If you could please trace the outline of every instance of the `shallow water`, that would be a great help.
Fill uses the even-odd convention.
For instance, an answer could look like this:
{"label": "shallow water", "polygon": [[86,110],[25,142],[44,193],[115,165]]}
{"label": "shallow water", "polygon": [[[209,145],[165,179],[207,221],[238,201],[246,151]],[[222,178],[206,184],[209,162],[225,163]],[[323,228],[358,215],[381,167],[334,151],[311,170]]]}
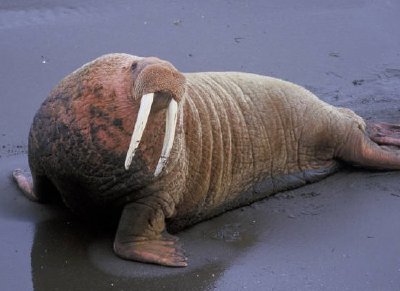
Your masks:
{"label": "shallow water", "polygon": [[2,1],[0,5],[0,85],[1,90],[0,123],[0,279],[4,290],[68,290],[75,289],[109,290],[162,289],[189,290],[395,290],[400,286],[399,173],[393,172],[370,172],[347,169],[325,180],[228,213],[190,228],[179,235],[186,249],[190,264],[186,269],[174,269],[120,260],[112,254],[113,230],[103,231],[79,222],[61,207],[31,203],[18,192],[8,174],[16,167],[27,167],[26,138],[33,115],[46,95],[61,78],[84,63],[104,53],[123,52],[146,56],[155,55],[170,61],[183,71],[245,71],[280,77],[303,85],[331,104],[350,107],[367,119],[400,122],[400,37],[398,33],[400,4],[396,1],[353,0],[349,1],[267,1],[246,2],[224,1],[148,1],[144,3],[128,1],[21,1]]}

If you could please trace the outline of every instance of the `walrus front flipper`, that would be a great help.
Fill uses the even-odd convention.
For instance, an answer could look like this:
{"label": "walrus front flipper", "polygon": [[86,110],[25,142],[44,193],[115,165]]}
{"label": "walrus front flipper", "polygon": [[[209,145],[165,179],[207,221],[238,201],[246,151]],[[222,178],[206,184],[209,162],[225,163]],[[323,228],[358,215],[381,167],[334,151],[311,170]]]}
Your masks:
{"label": "walrus front flipper", "polygon": [[30,172],[24,172],[23,170],[19,169],[15,169],[12,174],[12,175],[18,186],[28,199],[37,202],[41,199],[37,196],[34,190],[32,176]]}
{"label": "walrus front flipper", "polygon": [[357,129],[349,134],[349,138],[339,151],[339,157],[344,160],[360,166],[381,169],[387,169],[400,170],[400,126],[384,123],[369,124],[367,128],[367,133]]}
{"label": "walrus front flipper", "polygon": [[167,233],[165,229],[165,218],[161,209],[155,209],[145,204],[132,203],[125,206],[119,224],[114,243],[114,250],[117,255],[124,259],[176,267],[183,267],[187,266],[187,260],[178,242],[178,238]]}
{"label": "walrus front flipper", "polygon": [[35,202],[39,202],[43,203],[50,202],[57,202],[61,199],[57,188],[53,184],[46,176],[42,175],[38,176],[33,174],[29,171],[25,171],[20,169],[15,169],[12,173],[12,177],[16,182],[21,191],[24,193],[27,198]]}

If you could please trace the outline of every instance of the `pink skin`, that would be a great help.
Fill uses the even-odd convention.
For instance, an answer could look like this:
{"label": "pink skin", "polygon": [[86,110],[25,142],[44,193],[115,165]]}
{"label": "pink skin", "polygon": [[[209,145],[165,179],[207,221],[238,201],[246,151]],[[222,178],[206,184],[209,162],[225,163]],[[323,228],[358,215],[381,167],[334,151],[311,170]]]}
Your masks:
{"label": "pink skin", "polygon": [[31,200],[36,202],[39,200],[35,194],[34,191],[32,178],[29,172],[24,172],[23,170],[19,169],[15,169],[12,174],[12,175],[18,186],[23,192],[27,198]]}
{"label": "pink skin", "polygon": [[131,242],[122,243],[118,241],[114,242],[114,249],[119,256],[124,259],[158,264],[173,267],[187,267],[187,259],[181,246],[178,242],[178,238],[168,235],[168,238],[164,237],[154,240],[147,240]]}
{"label": "pink skin", "polygon": [[369,136],[371,140],[375,142],[380,145],[384,145],[395,146],[400,147],[400,125],[391,124],[382,122],[378,122],[380,123],[373,123],[368,125]]}

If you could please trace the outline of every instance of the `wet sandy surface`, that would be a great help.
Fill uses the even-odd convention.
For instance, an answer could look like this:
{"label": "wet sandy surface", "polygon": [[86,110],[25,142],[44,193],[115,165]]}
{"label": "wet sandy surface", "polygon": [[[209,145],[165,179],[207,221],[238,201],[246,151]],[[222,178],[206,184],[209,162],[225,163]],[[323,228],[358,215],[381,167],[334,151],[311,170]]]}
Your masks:
{"label": "wet sandy surface", "polygon": [[331,104],[349,107],[368,120],[400,121],[400,36],[398,32],[400,5],[397,1],[352,0],[348,1],[300,1],[291,0],[261,1],[238,4],[234,1],[172,1],[148,1],[144,4],[133,4],[128,1],[48,1],[3,1],[0,5],[0,86],[1,90],[0,123],[0,280],[2,290],[160,290],[243,290],[397,290],[400,286],[400,172],[375,172],[346,169],[322,181],[228,213],[190,228],[180,234],[191,264],[186,269],[174,269],[123,261],[115,257],[111,250],[113,231],[101,231],[76,220],[66,210],[56,206],[35,204],[22,197],[8,176],[14,167],[27,167],[26,138],[34,113],[51,88],[64,76],[87,61],[107,52],[123,52],[146,56],[155,55],[171,61],[182,71],[246,71],[279,77],[303,85]]}

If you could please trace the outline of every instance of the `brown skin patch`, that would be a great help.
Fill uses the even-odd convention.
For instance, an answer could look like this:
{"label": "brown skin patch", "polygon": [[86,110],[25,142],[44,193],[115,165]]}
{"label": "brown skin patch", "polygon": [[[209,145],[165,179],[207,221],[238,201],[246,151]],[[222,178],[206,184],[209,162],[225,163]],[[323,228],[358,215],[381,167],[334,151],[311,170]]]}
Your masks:
{"label": "brown skin patch", "polygon": [[[119,155],[124,155],[127,151],[139,108],[141,95],[147,93],[156,92],[150,120],[144,135],[142,144],[146,145],[146,153],[143,157],[150,168],[155,168],[157,161],[155,153],[161,153],[165,123],[164,111],[171,98],[180,99],[180,95],[183,91],[174,88],[174,80],[181,74],[175,72],[172,66],[168,63],[155,58],[148,58],[137,61],[129,58],[118,66],[113,66],[104,71],[96,66],[85,68],[67,81],[73,83],[62,86],[67,88],[74,87],[71,98],[75,101],[71,104],[69,115],[74,117],[73,126],[82,130],[84,136],[100,144],[107,150],[113,151]],[[159,78],[160,73],[166,75],[164,78]],[[183,78],[178,78],[180,83],[184,82]],[[135,82],[135,78],[140,78],[141,81]],[[157,92],[162,89],[165,93]],[[169,86],[173,88],[168,90]]]}
{"label": "brown skin patch", "polygon": [[[110,73],[110,77],[102,75],[98,76],[98,70],[94,70],[86,73],[92,75],[97,73],[96,77],[86,76],[84,83],[84,89],[77,92],[79,96],[73,97],[74,101],[71,106],[71,113],[75,118],[74,127],[82,129],[83,135],[94,142],[98,143],[106,149],[114,152],[119,155],[123,155],[126,151],[129,145],[129,141],[137,114],[138,106],[137,102],[133,102],[132,93],[133,80],[129,68],[131,63],[127,63],[125,68],[118,72]],[[113,123],[113,119],[120,121],[116,127]]]}

